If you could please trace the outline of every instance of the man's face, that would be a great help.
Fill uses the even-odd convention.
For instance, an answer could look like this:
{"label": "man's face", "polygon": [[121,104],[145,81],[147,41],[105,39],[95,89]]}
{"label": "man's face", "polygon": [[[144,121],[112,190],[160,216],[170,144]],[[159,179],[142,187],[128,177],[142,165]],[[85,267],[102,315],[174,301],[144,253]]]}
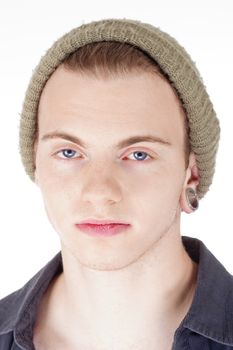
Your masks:
{"label": "man's face", "polygon": [[[60,237],[62,246],[76,257],[82,264],[98,269],[114,269],[126,266],[139,258],[169,230],[179,233],[180,205],[179,201],[186,175],[183,146],[184,134],[182,112],[178,100],[169,84],[158,76],[147,73],[129,75],[108,80],[96,79],[66,70],[60,65],[48,81],[41,96],[38,115],[39,121],[39,130],[36,154],[36,182],[41,190],[48,218]],[[130,228],[120,234],[109,237],[93,237],[82,232],[74,225],[87,218],[93,218],[122,220],[131,224]],[[171,145],[145,141],[118,148],[117,144],[121,141],[133,136],[150,134],[166,141]],[[72,141],[59,138],[40,140],[44,135],[55,131],[68,134],[79,138],[86,144],[82,147]]]}

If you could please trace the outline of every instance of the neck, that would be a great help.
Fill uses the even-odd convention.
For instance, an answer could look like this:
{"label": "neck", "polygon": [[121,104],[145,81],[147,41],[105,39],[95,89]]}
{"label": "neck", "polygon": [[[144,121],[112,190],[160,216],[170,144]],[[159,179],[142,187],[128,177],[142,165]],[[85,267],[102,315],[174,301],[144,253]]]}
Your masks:
{"label": "neck", "polygon": [[75,336],[77,329],[88,331],[87,335],[98,335],[101,339],[105,339],[107,334],[109,339],[120,338],[128,338],[143,334],[149,337],[153,334],[164,334],[165,330],[177,328],[190,307],[194,293],[197,274],[197,264],[191,260],[183,246],[180,235],[168,233],[158,240],[143,256],[133,263],[121,269],[108,271],[95,270],[82,265],[75,256],[62,245],[62,254],[64,271],[54,282],[52,289],[53,293],[53,298],[48,299],[47,309],[52,318],[49,322],[54,324],[56,329],[64,329],[64,324],[69,324],[69,332]]}

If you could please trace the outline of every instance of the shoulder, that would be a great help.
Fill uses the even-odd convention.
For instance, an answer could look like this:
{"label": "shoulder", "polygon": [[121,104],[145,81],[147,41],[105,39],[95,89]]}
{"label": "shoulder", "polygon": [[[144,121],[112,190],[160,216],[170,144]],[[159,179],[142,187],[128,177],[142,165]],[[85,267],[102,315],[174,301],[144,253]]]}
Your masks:
{"label": "shoulder", "polygon": [[190,350],[201,349],[233,349],[233,334],[232,330],[233,320],[233,275],[226,268],[208,248],[202,241],[188,238],[185,242],[187,249],[194,261],[198,261],[198,275],[196,289],[192,304],[184,320],[184,326],[190,330],[189,345],[190,343]]}
{"label": "shoulder", "polygon": [[0,300],[0,330],[5,321],[13,309],[15,313],[18,311],[19,300],[22,298],[22,293],[23,287],[11,293]]}
{"label": "shoulder", "polygon": [[62,271],[62,267],[61,252],[59,252],[29,280],[20,288],[11,293],[0,300],[0,335],[8,332],[13,330],[17,324],[28,311],[30,308],[43,293],[48,286],[51,281],[56,274]]}
{"label": "shoulder", "polygon": [[8,295],[0,300],[0,350],[8,350],[12,349],[12,346],[14,342],[13,331],[17,317],[16,316],[18,313],[18,302],[20,298],[20,296],[22,292],[22,288]]}
{"label": "shoulder", "polygon": [[14,342],[13,331],[8,332],[3,334],[0,334],[0,350],[11,350],[12,348],[12,346]]}

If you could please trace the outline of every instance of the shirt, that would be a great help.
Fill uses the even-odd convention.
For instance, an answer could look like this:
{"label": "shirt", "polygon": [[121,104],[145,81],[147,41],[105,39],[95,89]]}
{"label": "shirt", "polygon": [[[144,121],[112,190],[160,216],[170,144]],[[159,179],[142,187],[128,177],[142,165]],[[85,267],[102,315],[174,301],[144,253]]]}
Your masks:
{"label": "shirt", "polygon": [[[196,288],[190,308],[177,329],[175,331],[171,350],[233,350],[233,277],[211,252],[201,240],[187,236],[181,236],[183,245],[192,260],[198,263],[198,270]],[[35,350],[33,343],[33,327],[36,317],[36,310],[42,296],[49,284],[55,276],[63,271],[61,250],[21,288],[12,293],[0,300],[0,350]]]}

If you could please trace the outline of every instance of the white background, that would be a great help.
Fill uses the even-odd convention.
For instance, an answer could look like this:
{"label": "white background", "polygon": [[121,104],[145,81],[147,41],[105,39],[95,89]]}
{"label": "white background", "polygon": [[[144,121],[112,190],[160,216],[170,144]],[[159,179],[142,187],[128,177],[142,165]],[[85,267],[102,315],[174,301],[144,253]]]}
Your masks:
{"label": "white background", "polygon": [[75,27],[93,20],[108,18],[125,18],[136,19],[150,23],[174,36],[190,54],[200,71],[220,121],[221,136],[214,178],[210,190],[200,202],[199,210],[191,214],[182,213],[181,222],[181,234],[201,239],[228,270],[233,274],[233,260],[232,253],[233,235],[232,224],[233,208],[232,204],[233,194],[232,180],[233,176],[233,140],[232,136],[233,128],[232,84],[233,78],[233,0],[227,0],[202,0],[189,1],[185,0],[139,1],[73,1],[33,1],[25,0],[5,1],[1,0],[0,7],[0,108],[1,116],[0,139],[1,158],[0,163],[0,180],[1,188],[0,207],[1,211],[0,222],[0,298],[19,288],[24,284],[60,250],[60,242],[56,233],[47,219],[39,189],[29,178],[24,171],[18,148],[19,119],[25,92],[33,70],[41,57],[56,39]]}

